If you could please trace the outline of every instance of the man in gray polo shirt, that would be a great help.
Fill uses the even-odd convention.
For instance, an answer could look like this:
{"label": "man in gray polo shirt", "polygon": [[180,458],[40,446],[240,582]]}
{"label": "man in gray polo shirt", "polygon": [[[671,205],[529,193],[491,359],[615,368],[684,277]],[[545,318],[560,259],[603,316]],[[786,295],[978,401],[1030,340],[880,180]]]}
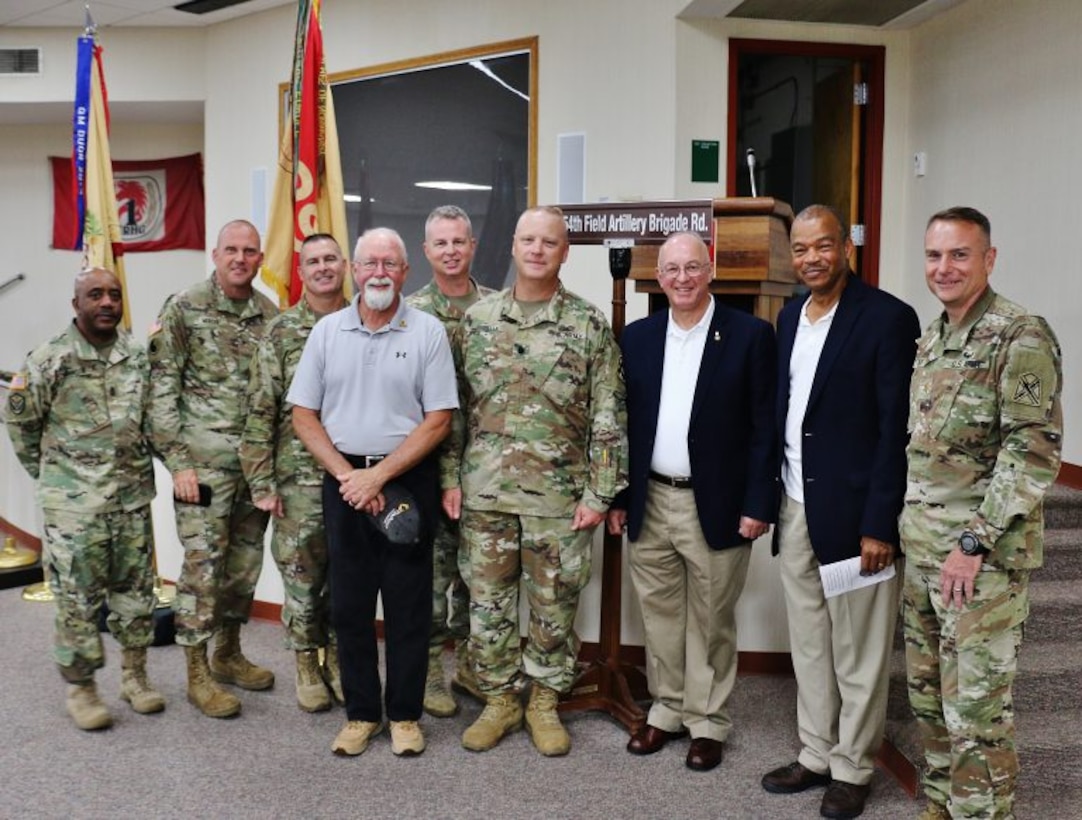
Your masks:
{"label": "man in gray polo shirt", "polygon": [[[446,334],[438,320],[405,304],[399,295],[409,268],[402,238],[390,229],[376,228],[364,233],[357,242],[353,265],[357,294],[350,306],[323,319],[315,326],[307,342],[288,395],[297,435],[325,470],[323,500],[330,566],[331,619],[337,633],[347,722],[331,746],[336,755],[361,755],[371,738],[381,730],[384,702],[395,755],[418,755],[426,746],[419,727],[427,665],[427,646],[431,615],[432,531],[439,512],[438,475],[433,451],[450,430],[452,412],[458,405],[454,367]],[[424,521],[420,541],[413,545],[392,544],[368,517],[384,510],[384,486],[392,481],[411,492]],[[386,646],[386,690],[381,698],[375,625],[376,599],[382,593]]]}

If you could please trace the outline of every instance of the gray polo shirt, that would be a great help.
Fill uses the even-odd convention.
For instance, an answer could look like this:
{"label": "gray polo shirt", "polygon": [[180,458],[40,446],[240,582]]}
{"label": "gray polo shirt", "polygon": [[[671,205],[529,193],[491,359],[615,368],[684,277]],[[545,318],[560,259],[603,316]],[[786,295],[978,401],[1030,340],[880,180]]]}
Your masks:
{"label": "gray polo shirt", "polygon": [[456,377],[448,338],[439,320],[408,305],[402,299],[392,320],[374,333],[363,327],[358,310],[358,294],[348,307],[329,315],[316,324],[307,341],[286,399],[290,404],[318,411],[326,432],[339,452],[354,455],[383,455],[391,452],[422,422],[425,412],[458,408]]}

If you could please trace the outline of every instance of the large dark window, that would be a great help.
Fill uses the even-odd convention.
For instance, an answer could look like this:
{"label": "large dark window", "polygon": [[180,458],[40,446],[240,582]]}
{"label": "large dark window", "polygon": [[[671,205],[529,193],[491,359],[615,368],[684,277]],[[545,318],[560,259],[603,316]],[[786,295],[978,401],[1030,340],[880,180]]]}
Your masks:
{"label": "large dark window", "polygon": [[405,289],[409,293],[429,280],[430,273],[422,252],[424,219],[433,208],[443,204],[457,204],[469,213],[479,245],[473,268],[475,276],[488,286],[503,287],[510,265],[511,238],[517,214],[534,200],[536,152],[536,37],[330,76],[336,113],[351,243],[367,227],[384,226],[398,230],[406,241],[412,269]]}

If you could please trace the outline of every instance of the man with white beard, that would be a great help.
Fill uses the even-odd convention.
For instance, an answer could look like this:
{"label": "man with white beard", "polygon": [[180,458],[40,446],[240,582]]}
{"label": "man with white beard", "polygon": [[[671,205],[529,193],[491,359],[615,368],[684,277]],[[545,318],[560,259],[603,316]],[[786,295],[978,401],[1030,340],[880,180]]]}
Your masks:
{"label": "man with white beard", "polygon": [[[426,677],[432,602],[432,538],[440,502],[435,448],[450,430],[453,410],[458,407],[457,386],[449,343],[439,320],[407,305],[399,296],[409,268],[404,243],[396,231],[379,227],[365,232],[356,243],[353,266],[357,295],[349,306],[322,319],[311,331],[286,400],[293,405],[293,430],[324,469],[323,506],[330,567],[331,622],[336,631],[347,722],[331,745],[335,755],[360,755],[381,728],[385,706],[394,755],[419,755],[426,747],[419,725]],[[412,544],[392,543],[371,517],[384,511],[386,485],[390,482],[411,493],[421,516],[420,537]],[[386,689],[381,693],[375,625],[376,599],[381,593],[385,627]]]}

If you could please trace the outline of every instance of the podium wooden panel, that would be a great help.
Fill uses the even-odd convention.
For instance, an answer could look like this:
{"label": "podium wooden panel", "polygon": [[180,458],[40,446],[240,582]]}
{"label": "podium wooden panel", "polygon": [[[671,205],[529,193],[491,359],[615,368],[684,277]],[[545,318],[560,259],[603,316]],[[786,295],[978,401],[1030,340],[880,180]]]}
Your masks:
{"label": "podium wooden panel", "polygon": [[[714,274],[710,289],[725,302],[773,323],[797,284],[791,265],[788,235],[794,215],[789,205],[772,197],[717,199],[713,200],[714,237]],[[665,301],[655,275],[659,245],[637,245],[633,248],[631,277],[635,282],[636,292],[649,294],[651,311],[663,306]]]}

